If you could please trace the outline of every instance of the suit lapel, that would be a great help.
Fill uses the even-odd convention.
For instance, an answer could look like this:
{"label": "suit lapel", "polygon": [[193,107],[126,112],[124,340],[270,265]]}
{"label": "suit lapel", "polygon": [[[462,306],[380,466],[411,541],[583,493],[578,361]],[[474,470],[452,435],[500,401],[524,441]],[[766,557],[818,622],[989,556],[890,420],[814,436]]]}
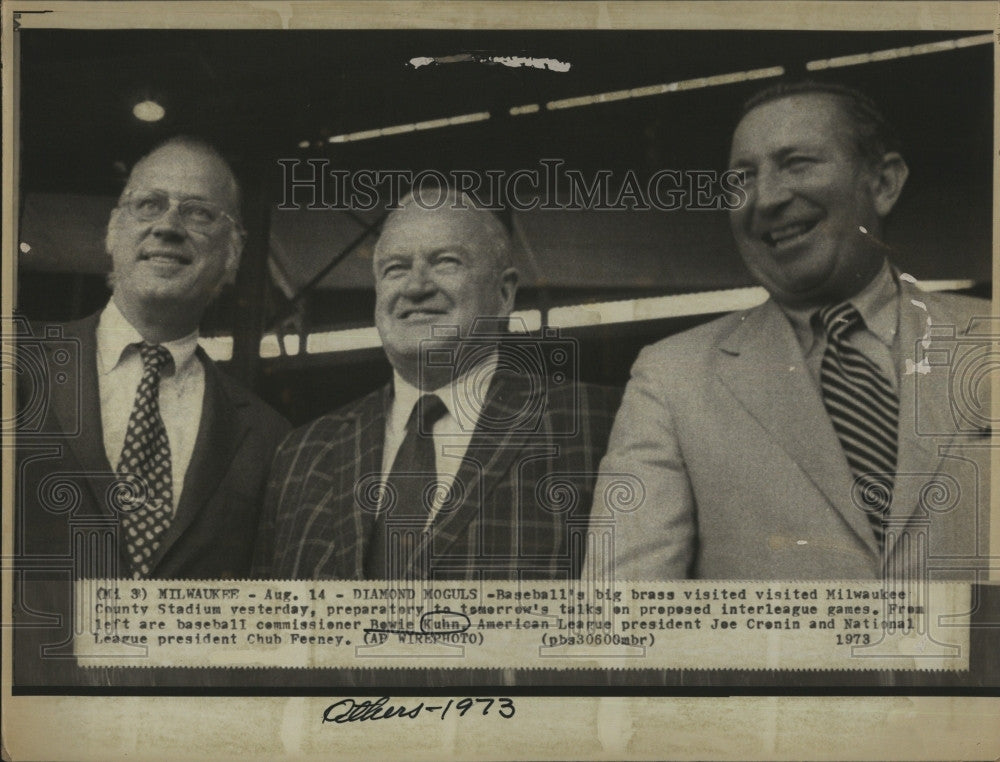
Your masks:
{"label": "suit lapel", "polygon": [[[890,513],[894,521],[908,519],[918,512],[922,500],[921,493],[941,468],[944,450],[958,431],[952,418],[950,401],[955,392],[951,387],[951,368],[943,366],[928,366],[920,360],[943,350],[953,353],[957,348],[953,343],[938,337],[936,341],[929,327],[947,328],[954,319],[939,313],[934,297],[903,281],[901,285],[899,337],[900,344],[898,373],[900,394],[900,426],[898,436],[897,472]],[[966,325],[956,325],[956,336],[964,332]],[[899,539],[900,533],[889,533],[890,537]]]}
{"label": "suit lapel", "polygon": [[249,423],[240,412],[248,403],[243,399],[235,399],[227,394],[218,370],[199,347],[197,356],[204,368],[205,380],[202,409],[196,441],[175,515],[151,561],[151,566],[155,573],[156,567],[204,508],[226,473],[249,427]]}
{"label": "suit lapel", "polygon": [[[487,395],[487,400],[479,417],[474,433],[455,480],[456,487],[460,489],[451,505],[443,506],[435,518],[430,531],[424,534],[420,552],[413,554],[414,562],[423,556],[441,555],[461,537],[471,522],[481,516],[485,496],[492,494],[501,478],[509,471],[512,462],[521,452],[520,440],[524,440],[524,434],[516,426],[499,428],[482,426],[484,421],[503,421],[516,420],[519,413],[534,406],[528,398],[532,385],[526,377],[498,369],[491,382]],[[547,414],[541,423],[547,426]]]}
{"label": "suit lapel", "polygon": [[787,454],[802,470],[859,537],[873,552],[877,552],[877,545],[867,517],[851,500],[853,479],[839,440],[831,424],[816,383],[810,374],[792,327],[777,305],[770,300],[744,315],[741,323],[720,345],[719,376],[742,406],[777,441]]}
{"label": "suit lapel", "polygon": [[[332,453],[333,459],[341,461],[330,463],[333,469],[341,468],[354,476],[351,484],[333,484],[329,494],[329,509],[336,519],[330,542],[340,544],[340,549],[336,552],[335,577],[345,579],[364,579],[365,556],[369,548],[377,503],[377,487],[381,482],[386,422],[392,399],[392,386],[391,381],[380,393],[367,397],[353,414],[352,428],[341,440],[341,452]],[[346,446],[353,448],[349,453]]]}
{"label": "suit lapel", "polygon": [[[58,422],[60,431],[65,435],[65,441],[83,471],[103,476],[113,472],[113,465],[108,462],[104,444],[96,354],[96,331],[99,313],[82,320],[66,324],[64,331],[64,337],[78,341],[79,357],[77,383],[50,384],[52,413]],[[105,489],[107,485],[106,479],[87,478],[86,482],[98,504],[106,505]]]}

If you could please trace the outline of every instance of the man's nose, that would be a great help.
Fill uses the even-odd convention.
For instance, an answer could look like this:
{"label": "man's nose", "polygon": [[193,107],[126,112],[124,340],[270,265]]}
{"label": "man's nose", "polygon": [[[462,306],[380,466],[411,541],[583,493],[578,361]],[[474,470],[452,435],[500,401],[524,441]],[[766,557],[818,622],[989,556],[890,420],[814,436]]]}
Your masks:
{"label": "man's nose", "polygon": [[772,170],[761,170],[758,174],[751,193],[750,203],[754,205],[757,211],[765,214],[781,208],[791,200],[793,195],[787,180],[780,171]]}
{"label": "man's nose", "polygon": [[430,270],[427,266],[420,264],[414,264],[407,275],[404,285],[403,292],[409,299],[422,298],[431,295],[437,290],[437,286],[432,277]]}
{"label": "man's nose", "polygon": [[187,231],[180,213],[179,205],[171,203],[167,210],[157,219],[153,222],[153,233],[158,236],[165,237],[177,237],[182,238],[187,235]]}

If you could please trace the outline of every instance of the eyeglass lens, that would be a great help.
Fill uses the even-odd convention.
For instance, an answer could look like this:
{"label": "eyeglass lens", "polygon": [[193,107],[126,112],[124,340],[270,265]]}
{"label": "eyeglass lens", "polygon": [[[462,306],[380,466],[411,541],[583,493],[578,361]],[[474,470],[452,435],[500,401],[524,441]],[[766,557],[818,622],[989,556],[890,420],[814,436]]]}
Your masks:
{"label": "eyeglass lens", "polygon": [[[222,210],[213,204],[197,199],[186,199],[178,202],[178,213],[185,227],[196,230],[208,230],[214,227],[225,214]],[[128,200],[128,208],[135,217],[141,221],[151,221],[161,218],[171,207],[171,197],[164,193],[152,191],[134,193]]]}

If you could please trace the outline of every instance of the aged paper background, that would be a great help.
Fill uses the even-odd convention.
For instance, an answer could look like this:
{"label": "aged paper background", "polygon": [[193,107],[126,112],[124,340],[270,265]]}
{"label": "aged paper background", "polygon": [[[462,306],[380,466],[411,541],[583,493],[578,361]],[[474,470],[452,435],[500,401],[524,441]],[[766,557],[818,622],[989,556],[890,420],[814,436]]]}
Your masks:
{"label": "aged paper background", "polygon": [[[340,696],[300,698],[225,697],[11,696],[9,639],[4,632],[3,675],[3,737],[6,759],[441,759],[564,759],[705,759],[995,759],[1000,757],[1000,700],[994,697],[818,696],[667,697],[516,697],[518,715],[510,722],[389,722],[331,726],[320,723],[324,707]],[[20,23],[34,27],[129,28],[133,26],[191,28],[524,28],[607,29],[630,28],[716,28],[881,30],[904,29],[997,29],[998,5],[994,2],[925,3],[815,2],[729,3],[361,3],[132,3],[8,2],[3,9],[3,189],[3,315],[9,315],[16,283],[10,276],[16,244],[16,168],[12,159],[18,145],[17,70],[12,42],[14,14],[24,11],[52,11],[24,14]],[[3,450],[4,504],[9,508],[12,470],[11,452]],[[4,558],[11,557],[10,512],[4,510]],[[5,379],[2,398],[6,410],[12,405],[12,385]],[[10,606],[12,580],[5,568],[3,599]],[[993,547],[999,547],[1000,522],[993,521]]]}

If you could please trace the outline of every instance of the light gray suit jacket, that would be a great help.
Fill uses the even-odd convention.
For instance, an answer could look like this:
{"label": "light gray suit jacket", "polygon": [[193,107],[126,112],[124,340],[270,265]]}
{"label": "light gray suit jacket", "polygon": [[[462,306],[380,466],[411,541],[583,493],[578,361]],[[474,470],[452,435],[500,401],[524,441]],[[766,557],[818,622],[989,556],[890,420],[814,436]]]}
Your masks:
{"label": "light gray suit jacket", "polygon": [[[595,490],[593,525],[610,527],[614,542],[605,542],[599,558],[590,551],[586,568],[619,579],[721,578],[742,579],[877,578],[885,572],[913,574],[929,567],[932,578],[972,578],[974,568],[985,569],[988,537],[989,399],[986,395],[989,338],[989,305],[985,300],[924,292],[902,282],[900,324],[900,431],[893,501],[886,517],[886,547],[881,556],[868,518],[856,502],[852,474],[789,321],[774,301],[729,315],[645,348],[635,363]],[[622,476],[631,477],[636,493],[631,505],[618,504]]]}

